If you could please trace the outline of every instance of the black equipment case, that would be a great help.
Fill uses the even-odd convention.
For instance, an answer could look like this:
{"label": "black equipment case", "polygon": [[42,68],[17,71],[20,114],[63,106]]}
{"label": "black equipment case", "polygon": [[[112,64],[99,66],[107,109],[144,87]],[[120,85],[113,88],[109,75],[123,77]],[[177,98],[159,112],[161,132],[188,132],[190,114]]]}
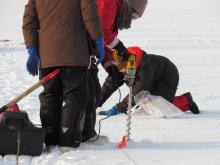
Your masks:
{"label": "black equipment case", "polygon": [[3,114],[1,121],[0,128],[0,155],[12,154],[19,155],[24,155],[37,156],[41,154],[42,152],[44,141],[45,136],[47,131],[46,129],[37,127],[32,124],[28,118],[27,113],[23,112],[10,112],[5,111]]}

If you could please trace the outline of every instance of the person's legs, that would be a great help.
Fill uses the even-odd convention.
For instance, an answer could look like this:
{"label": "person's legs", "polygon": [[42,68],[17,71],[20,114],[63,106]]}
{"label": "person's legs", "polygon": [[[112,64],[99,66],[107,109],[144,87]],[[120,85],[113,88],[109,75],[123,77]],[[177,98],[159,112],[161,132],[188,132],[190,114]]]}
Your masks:
{"label": "person's legs", "polygon": [[175,95],[177,88],[175,85],[171,86],[173,85],[168,85],[162,82],[160,83],[159,83],[156,85],[154,87],[150,93],[153,95],[161,96],[165,99],[170,102],[172,102],[175,96]]}
{"label": "person's legs", "polygon": [[171,63],[166,64],[168,65],[167,68],[169,68],[168,72],[161,76],[161,78],[155,82],[150,91],[150,92],[152,95],[156,95],[161,96],[170,102],[173,102],[173,100],[175,96],[176,93],[179,80],[179,76],[177,68]]}
{"label": "person's legs", "polygon": [[191,112],[195,114],[199,114],[200,113],[199,109],[197,105],[194,101],[191,94],[188,92],[179,96],[175,96],[176,90],[175,86],[168,86],[165,84],[161,84],[161,83],[155,87],[151,93],[153,95],[158,95],[163,97],[167,100],[169,101],[182,111],[185,112],[190,110]]}
{"label": "person's legs", "polygon": [[156,95],[161,96],[167,100],[172,103],[178,108],[182,111],[185,112],[189,110],[193,113],[195,114],[199,114],[200,112],[198,107],[194,101],[190,93],[189,92],[179,96],[175,96],[176,91],[177,89],[177,85],[175,85],[175,82],[173,85],[168,83],[166,82],[168,81],[160,80],[153,88],[150,92],[152,95]]}
{"label": "person's legs", "polygon": [[[95,88],[95,108],[97,108],[101,99],[101,86],[98,76],[98,72],[94,73],[95,74],[94,77],[96,77],[92,80],[94,80]],[[96,115],[96,110],[95,113]]]}
{"label": "person's legs", "polygon": [[59,146],[64,147],[79,147],[80,144],[82,140],[80,127],[80,123],[83,115],[84,114],[85,106],[87,99],[87,91],[88,93],[87,84],[87,71],[88,71],[87,67],[66,67],[62,69],[61,75],[63,90],[63,100],[64,104],[62,108],[61,128],[60,133],[59,142]]}
{"label": "person's legs", "polygon": [[85,114],[85,120],[83,125],[82,136],[82,140],[83,142],[88,140],[96,135],[95,127],[96,117],[96,107],[95,102],[96,98],[95,83],[94,79],[96,78],[96,75],[93,73],[94,71],[90,69],[88,75],[89,73],[89,81],[88,87],[89,85],[88,96],[88,100],[86,105]]}
{"label": "person's legs", "polygon": [[[40,103],[40,117],[42,125],[42,127],[46,128],[50,128],[51,130],[46,134],[45,141],[46,146],[54,145],[58,145],[58,141],[60,126],[61,111],[62,103],[62,87],[60,78],[60,74],[59,74],[49,81],[44,85],[44,91],[39,95]],[[40,77],[40,79],[54,70],[56,68],[49,68],[47,69],[41,69],[39,73]]]}
{"label": "person's legs", "polygon": [[152,95],[158,95],[163,97],[172,103],[182,111],[185,112],[189,110],[193,112],[192,113],[196,114],[200,113],[200,112],[190,93],[189,92],[184,94],[180,96],[175,96],[179,79],[179,76],[178,71],[176,67],[171,61],[167,60],[166,61],[166,71],[164,75],[161,75],[161,78],[155,83],[153,85],[150,91]]}

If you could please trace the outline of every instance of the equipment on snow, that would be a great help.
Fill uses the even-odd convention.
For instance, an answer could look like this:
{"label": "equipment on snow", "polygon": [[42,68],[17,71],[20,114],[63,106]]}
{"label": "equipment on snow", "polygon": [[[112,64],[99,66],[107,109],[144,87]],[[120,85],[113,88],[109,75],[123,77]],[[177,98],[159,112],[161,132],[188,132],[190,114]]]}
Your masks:
{"label": "equipment on snow", "polygon": [[[20,110],[16,104],[10,109],[10,108],[2,114],[2,119],[0,125],[0,138],[1,136],[0,143],[0,155],[13,154],[17,155],[17,161],[19,155],[28,155],[33,156],[40,155],[42,151],[44,140],[45,134],[46,136],[47,129],[34,126],[30,120],[29,121],[28,114],[25,112]],[[17,112],[13,111],[15,108]]]}
{"label": "equipment on snow", "polygon": [[18,162],[18,156],[21,155],[25,155],[36,156],[41,154],[43,146],[45,136],[48,129],[39,127],[35,125],[34,126],[30,120],[29,121],[28,115],[25,111],[21,111],[16,103],[23,98],[36,89],[40,86],[46,83],[60,72],[59,68],[51,73],[44,77],[38,82],[32,86],[27,90],[18,96],[2,107],[0,109],[1,114],[0,123],[0,155],[12,154],[16,154],[17,156],[17,164]]}
{"label": "equipment on snow", "polygon": [[132,100],[133,96],[132,91],[132,87],[134,82],[136,71],[135,66],[136,60],[136,56],[134,54],[130,54],[129,58],[128,59],[126,68],[125,77],[124,79],[127,81],[128,81],[129,91],[129,98],[127,116],[128,116],[127,119],[127,125],[126,134],[127,135],[123,136],[121,143],[117,146],[120,148],[122,148],[126,147],[126,140],[130,140],[130,138],[131,132],[130,134],[131,126],[131,116],[132,110],[131,112],[132,104]]}
{"label": "equipment on snow", "polygon": [[134,112],[137,111],[143,111],[150,115],[154,117],[163,118],[169,118],[178,117],[184,114],[181,110],[171,103],[167,101],[167,100],[160,96],[151,95],[148,91],[140,91],[135,97],[134,95],[134,100],[136,104],[137,105],[133,108]]}
{"label": "equipment on snow", "polygon": [[131,116],[132,100],[133,96],[132,91],[132,87],[134,82],[136,71],[135,67],[136,57],[134,54],[131,54],[128,60],[126,70],[125,76],[125,80],[128,81],[129,85],[129,95],[128,110],[127,127],[126,134],[127,140],[130,140],[131,120]]}
{"label": "equipment on snow", "polygon": [[121,149],[126,147],[127,145],[126,140],[126,136],[125,134],[122,138],[122,141],[118,144],[118,148],[120,148]]}

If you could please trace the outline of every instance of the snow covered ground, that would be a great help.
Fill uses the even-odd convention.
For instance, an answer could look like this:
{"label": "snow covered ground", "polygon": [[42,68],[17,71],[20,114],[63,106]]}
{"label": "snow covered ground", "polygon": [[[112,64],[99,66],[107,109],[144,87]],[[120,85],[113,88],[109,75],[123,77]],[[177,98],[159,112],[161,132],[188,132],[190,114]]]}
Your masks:
{"label": "snow covered ground", "polygon": [[[126,128],[126,115],[120,115],[110,118],[102,122],[101,134],[108,136],[110,143],[103,146],[86,145],[82,144],[78,150],[61,155],[56,147],[51,153],[44,153],[40,156],[36,157],[24,156],[19,156],[19,163],[23,165],[67,165],[78,164],[127,165],[204,165],[208,164],[213,165],[220,165],[220,110],[219,106],[220,98],[220,76],[219,72],[220,68],[220,4],[219,0],[213,0],[209,1],[205,0],[151,0],[145,13],[141,19],[134,21],[130,30],[120,32],[119,38],[128,46],[136,45],[140,46],[149,53],[153,53],[163,55],[171,59],[178,67],[180,74],[180,79],[179,88],[177,94],[181,94],[185,92],[190,91],[201,110],[201,114],[195,116],[189,112],[177,119],[162,119],[146,116],[134,115],[132,118],[131,142],[129,140],[127,148],[121,150],[116,147],[118,143],[125,132]],[[23,42],[21,27],[23,11],[26,0],[0,0],[0,59],[1,63],[0,72],[0,106],[5,105],[8,101],[22,92],[38,80],[38,78],[30,76],[26,71],[25,66],[27,55]],[[40,123],[39,114],[39,104],[38,95],[42,89],[42,87],[19,102],[20,108],[28,112],[29,116],[34,123]],[[12,165],[16,164],[16,159],[15,155],[7,155],[3,157],[0,155],[0,165]],[[118,101],[119,95],[117,91],[103,107],[103,109],[108,109]],[[102,84],[107,73],[100,67],[99,77]],[[128,92],[128,88],[124,85],[121,90],[123,96]],[[6,39],[10,40],[7,43],[2,41]],[[103,117],[99,116],[97,121]]]}

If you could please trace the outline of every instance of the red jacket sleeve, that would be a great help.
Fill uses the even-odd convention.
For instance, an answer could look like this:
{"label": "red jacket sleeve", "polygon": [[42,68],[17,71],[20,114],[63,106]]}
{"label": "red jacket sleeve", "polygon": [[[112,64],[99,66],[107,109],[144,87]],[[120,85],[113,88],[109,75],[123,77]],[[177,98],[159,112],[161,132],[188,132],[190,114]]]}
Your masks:
{"label": "red jacket sleeve", "polygon": [[101,19],[101,23],[103,27],[104,33],[104,40],[106,45],[109,45],[114,39],[118,34],[118,29],[115,28],[115,21],[117,14],[118,9],[120,5],[121,0],[98,0],[98,2],[99,14]]}

